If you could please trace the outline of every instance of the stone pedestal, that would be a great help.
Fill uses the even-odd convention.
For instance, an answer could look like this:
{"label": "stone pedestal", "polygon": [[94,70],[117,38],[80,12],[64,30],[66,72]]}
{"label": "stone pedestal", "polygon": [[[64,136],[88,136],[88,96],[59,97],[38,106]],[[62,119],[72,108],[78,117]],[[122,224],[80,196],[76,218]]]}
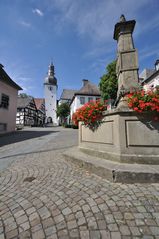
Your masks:
{"label": "stone pedestal", "polygon": [[79,135],[79,148],[84,151],[95,156],[101,157],[112,161],[116,161],[122,163],[128,163],[132,164],[136,163],[141,164],[159,164],[159,123],[153,120],[153,113],[143,113],[137,114],[136,112],[126,111],[112,111],[111,113],[107,113],[104,119],[104,123],[99,127],[97,131],[93,132],[84,126],[85,125],[80,124]]}
{"label": "stone pedestal", "polygon": [[133,38],[132,36],[136,22],[135,20],[126,21],[125,17],[122,15],[119,22],[115,25],[114,30],[114,38],[117,42],[117,59],[116,72],[118,80],[118,89],[117,96],[119,103],[117,107],[121,109],[124,108],[128,108],[127,105],[127,101],[126,104],[123,100],[122,104],[120,104],[121,96],[122,92],[124,94],[122,91],[128,92],[139,87],[138,72],[138,56],[137,51],[134,46]]}

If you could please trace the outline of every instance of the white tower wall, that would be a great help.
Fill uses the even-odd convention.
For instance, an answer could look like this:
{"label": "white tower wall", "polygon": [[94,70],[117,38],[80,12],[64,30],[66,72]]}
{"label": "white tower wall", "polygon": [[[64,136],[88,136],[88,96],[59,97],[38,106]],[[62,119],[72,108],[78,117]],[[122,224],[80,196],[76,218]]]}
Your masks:
{"label": "white tower wall", "polygon": [[52,123],[54,125],[58,125],[57,116],[56,117],[57,101],[57,81],[54,75],[54,67],[52,63],[51,64],[49,67],[49,69],[47,77],[45,78],[44,89],[45,104],[46,116],[46,123]]}
{"label": "white tower wall", "polygon": [[57,125],[56,108],[57,110],[56,102],[57,102],[56,98],[57,100],[57,87],[49,84],[46,85],[45,83],[44,90],[45,102],[46,118],[46,123],[49,117],[53,118],[52,119],[53,124]]}

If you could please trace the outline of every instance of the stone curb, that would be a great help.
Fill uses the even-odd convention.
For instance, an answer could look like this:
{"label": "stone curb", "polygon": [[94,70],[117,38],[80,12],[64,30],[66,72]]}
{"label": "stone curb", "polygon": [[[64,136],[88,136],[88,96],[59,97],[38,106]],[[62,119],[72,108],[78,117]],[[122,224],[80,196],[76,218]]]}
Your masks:
{"label": "stone curb", "polygon": [[73,147],[63,153],[65,159],[79,165],[79,166],[84,168],[94,173],[103,178],[105,178],[112,182],[121,183],[158,183],[159,181],[159,165],[155,165],[135,164],[122,164],[117,162],[113,162],[109,160],[103,159],[93,156],[87,154],[83,152],[77,147]]}

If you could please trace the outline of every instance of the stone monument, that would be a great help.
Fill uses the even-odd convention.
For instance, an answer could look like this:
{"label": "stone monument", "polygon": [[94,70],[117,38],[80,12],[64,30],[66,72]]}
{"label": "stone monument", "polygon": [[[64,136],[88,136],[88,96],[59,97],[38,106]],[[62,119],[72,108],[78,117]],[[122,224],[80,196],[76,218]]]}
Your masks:
{"label": "stone monument", "polygon": [[117,61],[116,72],[118,80],[118,91],[117,96],[119,101],[118,108],[127,107],[127,104],[122,97],[122,92],[124,91],[128,92],[138,87],[138,78],[139,80],[138,73],[138,56],[136,48],[135,50],[132,34],[133,33],[136,22],[135,20],[126,21],[125,16],[121,14],[120,21],[115,25],[114,32],[114,39],[117,40]]}
{"label": "stone monument", "polygon": [[135,20],[127,21],[123,15],[122,15],[119,22],[115,25],[114,32],[114,39],[117,40],[117,64],[118,88],[118,103],[116,109],[105,112],[105,116],[101,125],[97,130],[93,132],[88,128],[85,127],[81,121],[79,128],[79,144],[78,149],[69,153],[66,157],[74,159],[73,162],[82,162],[81,165],[86,167],[101,176],[102,175],[111,180],[117,182],[159,182],[159,123],[153,120],[153,116],[159,116],[159,112],[148,112],[138,113],[130,109],[129,111],[126,97],[121,93],[138,87],[138,62],[137,51],[134,46],[132,34],[135,26]]}

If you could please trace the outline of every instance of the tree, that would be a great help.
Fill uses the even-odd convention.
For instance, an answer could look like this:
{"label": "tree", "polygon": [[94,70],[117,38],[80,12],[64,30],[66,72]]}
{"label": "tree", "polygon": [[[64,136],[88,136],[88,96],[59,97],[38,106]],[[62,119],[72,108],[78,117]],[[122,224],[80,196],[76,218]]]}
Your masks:
{"label": "tree", "polygon": [[34,98],[32,96],[28,95],[25,93],[20,93],[18,96],[22,98]]}
{"label": "tree", "polygon": [[113,99],[115,100],[117,96],[118,84],[118,82],[116,74],[116,60],[107,65],[106,70],[106,74],[105,74],[100,78],[100,82],[99,84],[100,90],[102,94],[102,98],[105,100],[109,99]]}
{"label": "tree", "polygon": [[64,123],[66,118],[70,113],[70,108],[68,103],[61,103],[61,104],[57,106],[57,116],[60,117],[62,122],[60,123]]}

